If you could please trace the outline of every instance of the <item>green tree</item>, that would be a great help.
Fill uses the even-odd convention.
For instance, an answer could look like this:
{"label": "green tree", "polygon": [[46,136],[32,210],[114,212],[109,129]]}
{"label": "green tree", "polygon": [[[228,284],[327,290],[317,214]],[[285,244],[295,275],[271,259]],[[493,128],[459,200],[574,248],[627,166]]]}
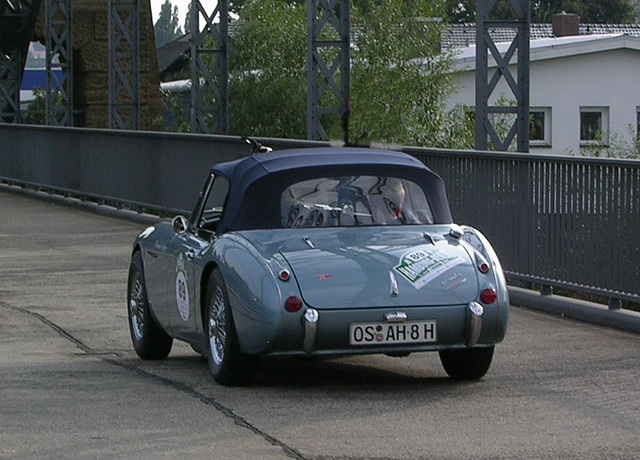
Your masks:
{"label": "green tree", "polygon": [[185,17],[184,26],[184,30],[185,34],[189,34],[191,31],[191,23],[192,11],[191,4],[190,4],[186,13]]}
{"label": "green tree", "polygon": [[165,0],[161,7],[161,10],[158,19],[154,25],[156,42],[156,47],[160,47],[183,35],[182,30],[179,24],[178,14],[178,10],[177,6],[172,6],[170,0]]}
{"label": "green tree", "polygon": [[230,132],[238,135],[301,138],[306,137],[306,28],[306,7],[293,4],[280,0],[260,0],[250,2],[244,6],[242,15],[236,23],[230,49],[230,91],[229,110]]}
{"label": "green tree", "polygon": [[382,0],[367,5],[367,11],[355,10],[353,22],[358,31],[357,44],[352,55],[351,130],[352,136],[378,142],[447,147],[457,143],[464,130],[458,123],[452,124],[453,119],[445,108],[446,99],[454,92],[454,87],[451,57],[440,52],[441,21],[434,19],[442,16],[444,2],[424,0]]}
{"label": "green tree", "polygon": [[[376,1],[360,0],[352,7],[352,23],[357,39],[352,48],[350,127],[351,141],[397,143],[443,147],[458,146],[470,136],[465,116],[445,110],[445,101],[453,90],[453,76],[450,57],[440,53],[439,40],[442,23],[437,18],[443,13],[444,1],[420,0],[388,0]],[[306,138],[307,84],[307,38],[306,1],[255,0],[246,3],[236,24],[231,46],[230,129],[231,134],[293,138]],[[339,116],[322,122],[332,138],[343,139]]]}

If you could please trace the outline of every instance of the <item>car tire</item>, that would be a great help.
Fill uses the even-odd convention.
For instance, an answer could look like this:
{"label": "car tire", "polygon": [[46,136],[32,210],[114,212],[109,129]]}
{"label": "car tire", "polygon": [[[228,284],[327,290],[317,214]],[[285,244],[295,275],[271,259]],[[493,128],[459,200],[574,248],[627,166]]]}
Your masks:
{"label": "car tire", "polygon": [[206,354],[209,367],[215,381],[220,384],[228,386],[235,385],[242,385],[250,383],[258,363],[258,357],[241,353],[236,330],[228,297],[226,286],[220,271],[216,268],[210,275],[206,293],[206,303],[204,327],[205,328]]}
{"label": "car tire", "polygon": [[458,380],[476,380],[481,378],[486,374],[490,367],[494,351],[494,346],[488,347],[480,347],[468,349],[456,350],[443,350],[439,352],[441,362],[447,374],[452,378]]}
{"label": "car tire", "polygon": [[129,328],[133,347],[140,358],[148,360],[157,360],[166,358],[171,351],[173,340],[156,322],[150,308],[147,294],[142,256],[137,251],[132,257],[128,278],[128,288],[127,307]]}

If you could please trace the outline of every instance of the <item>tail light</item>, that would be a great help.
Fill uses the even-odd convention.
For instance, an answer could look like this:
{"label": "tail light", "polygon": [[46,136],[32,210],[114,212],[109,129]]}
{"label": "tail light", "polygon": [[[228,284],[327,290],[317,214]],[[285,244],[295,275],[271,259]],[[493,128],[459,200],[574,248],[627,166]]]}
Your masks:
{"label": "tail light", "polygon": [[489,264],[486,262],[482,262],[478,265],[478,269],[481,273],[485,274],[489,272],[490,268]]}
{"label": "tail light", "polygon": [[490,266],[489,262],[482,256],[476,252],[475,255],[475,260],[477,269],[482,273],[485,274],[489,272],[491,267]]}
{"label": "tail light", "polygon": [[284,306],[286,311],[294,313],[298,311],[302,308],[303,304],[302,300],[299,297],[295,296],[291,296],[286,299],[285,304]]}
{"label": "tail light", "polygon": [[490,287],[486,288],[481,292],[480,297],[481,301],[485,304],[491,304],[497,300],[497,293],[495,289]]}

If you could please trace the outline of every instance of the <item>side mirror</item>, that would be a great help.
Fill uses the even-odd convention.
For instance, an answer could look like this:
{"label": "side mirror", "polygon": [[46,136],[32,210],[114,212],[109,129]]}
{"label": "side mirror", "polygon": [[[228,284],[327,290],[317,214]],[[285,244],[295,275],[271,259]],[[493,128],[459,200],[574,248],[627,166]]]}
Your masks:
{"label": "side mirror", "polygon": [[183,216],[180,215],[175,217],[172,220],[172,224],[173,228],[176,233],[180,234],[184,233],[187,229],[188,227],[188,223],[187,219]]}

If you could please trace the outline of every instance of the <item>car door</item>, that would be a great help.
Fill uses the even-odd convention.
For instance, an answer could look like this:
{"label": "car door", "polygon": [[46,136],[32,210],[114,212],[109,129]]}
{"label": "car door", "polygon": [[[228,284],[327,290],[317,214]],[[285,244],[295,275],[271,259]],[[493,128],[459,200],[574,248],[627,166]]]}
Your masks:
{"label": "car door", "polygon": [[210,244],[191,232],[188,231],[177,235],[171,241],[169,251],[171,258],[168,263],[170,276],[168,284],[168,308],[170,327],[174,336],[188,341],[193,341],[197,335],[198,313],[197,305],[198,297],[196,290],[198,274],[198,270],[195,263],[196,255],[200,255]]}
{"label": "car door", "polygon": [[150,235],[148,241],[142,245],[142,252],[145,268],[145,277],[148,299],[154,314],[163,327],[169,327],[167,303],[168,269],[168,258],[169,245],[175,234],[169,225],[158,225]]}
{"label": "car door", "polygon": [[220,176],[216,177],[212,175],[204,188],[205,195],[202,200],[200,208],[196,210],[188,228],[183,232],[177,233],[171,241],[168,253],[172,256],[169,262],[169,271],[174,270],[168,287],[169,293],[169,318],[172,334],[177,337],[189,341],[197,341],[201,329],[199,325],[200,279],[203,267],[202,256],[215,239],[215,230],[221,215],[228,190],[228,183],[224,177]]}

